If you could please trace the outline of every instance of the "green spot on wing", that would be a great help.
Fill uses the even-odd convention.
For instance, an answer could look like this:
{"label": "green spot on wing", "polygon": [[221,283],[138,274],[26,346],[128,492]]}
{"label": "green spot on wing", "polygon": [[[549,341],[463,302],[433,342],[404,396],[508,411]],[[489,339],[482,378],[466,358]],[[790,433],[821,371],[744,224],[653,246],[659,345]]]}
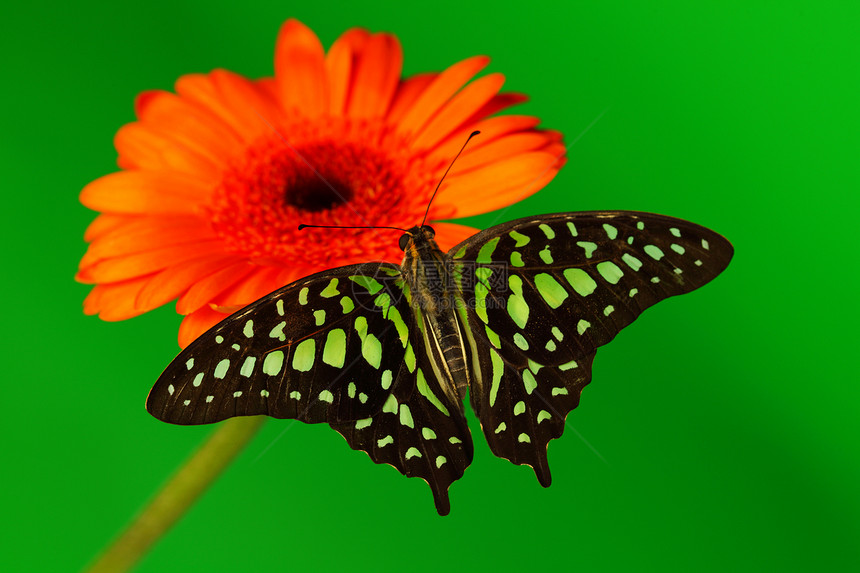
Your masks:
{"label": "green spot on wing", "polygon": [[549,274],[545,273],[540,273],[534,276],[535,285],[539,293],[544,300],[552,309],[556,309],[568,298],[569,294],[557,280]]}
{"label": "green spot on wing", "polygon": [[417,377],[417,384],[416,386],[420,394],[423,396],[446,416],[451,416],[447,409],[435,395],[429,387],[421,369],[419,367]]}
{"label": "green spot on wing", "polygon": [[487,280],[492,274],[492,269],[483,267],[475,270],[476,281],[475,288],[475,311],[484,323],[488,323],[488,318],[486,304],[486,298],[489,292]]}
{"label": "green spot on wing", "polygon": [[617,236],[618,232],[617,228],[607,223],[603,223],[603,228],[607,235],[610,240],[615,240]]}
{"label": "green spot on wing", "polygon": [[563,274],[573,289],[581,296],[587,296],[593,293],[597,289],[597,284],[591,276],[583,270],[578,268],[564,269]]}
{"label": "green spot on wing", "polygon": [[498,334],[487,326],[485,326],[487,337],[492,346],[497,349],[501,348],[500,338]]}
{"label": "green spot on wing", "polygon": [[520,233],[516,231],[511,231],[509,234],[510,237],[516,241],[515,247],[520,247],[524,246],[529,243],[530,239],[529,237]]}
{"label": "green spot on wing", "polygon": [[612,284],[617,284],[620,280],[624,273],[613,261],[604,261],[599,263],[598,263],[596,267],[601,276],[608,282]]}
{"label": "green spot on wing", "polygon": [[476,258],[476,262],[481,263],[488,263],[492,262],[492,255],[500,239],[499,237],[495,237],[483,245],[480,249],[478,254]]}
{"label": "green spot on wing", "polygon": [[355,329],[361,341],[361,352],[366,361],[373,367],[378,368],[381,362],[382,352],[381,343],[374,334],[367,332],[367,319],[363,316],[358,316],[355,321]]}
{"label": "green spot on wing", "polygon": [[539,227],[544,233],[549,240],[555,238],[555,232],[550,226],[546,224],[540,224]]}
{"label": "green spot on wing", "polygon": [[421,452],[416,448],[414,447],[410,447],[406,452],[404,456],[406,460],[412,459],[410,458],[415,457],[421,458],[422,456]]}
{"label": "green spot on wing", "polygon": [[523,296],[522,281],[520,277],[515,275],[511,275],[508,280],[509,286],[513,293],[508,298],[507,310],[513,321],[521,328],[525,328],[530,313],[530,309]]}
{"label": "green spot on wing", "polygon": [[504,364],[501,358],[495,350],[491,348],[490,352],[492,367],[492,379],[489,397],[489,403],[491,407],[494,406],[497,396],[501,379],[504,369]]}
{"label": "green spot on wing", "polygon": [[622,256],[622,260],[632,269],[637,272],[641,267],[643,263],[638,259],[632,255],[628,253],[624,253]]}
{"label": "green spot on wing", "polygon": [[248,356],[245,360],[242,366],[239,374],[246,377],[250,377],[253,372],[254,367],[257,359],[255,356]]}
{"label": "green spot on wing", "polygon": [[580,319],[577,324],[577,330],[580,335],[584,334],[585,331],[591,326],[590,322],[584,319]]}
{"label": "green spot on wing", "polygon": [[264,360],[262,369],[265,374],[272,376],[277,375],[281,370],[284,360],[284,352],[280,350],[275,350],[266,355]]}
{"label": "green spot on wing", "polygon": [[387,390],[390,388],[393,378],[391,370],[387,369],[383,371],[380,382],[383,390]]}
{"label": "green spot on wing", "polygon": [[586,258],[590,258],[596,249],[597,248],[597,244],[587,241],[578,241],[576,244],[582,248],[585,252]]}
{"label": "green spot on wing", "polygon": [[408,328],[398,309],[394,307],[390,307],[387,314],[387,318],[393,323],[397,332],[402,345],[405,347],[408,341]]}
{"label": "green spot on wing", "polygon": [[349,297],[345,296],[341,298],[341,303],[343,314],[347,314],[352,311],[355,307],[354,302]]}
{"label": "green spot on wing", "polygon": [[414,429],[414,421],[409,406],[406,404],[400,404],[399,411],[400,424]]}
{"label": "green spot on wing", "polygon": [[390,394],[387,399],[383,406],[382,411],[384,413],[396,414],[398,410],[398,404],[397,400],[393,394]]}
{"label": "green spot on wing", "polygon": [[526,391],[529,395],[533,392],[537,385],[536,379],[530,370],[524,370],[522,376],[524,387]]}
{"label": "green spot on wing", "polygon": [[353,276],[350,276],[349,279],[366,289],[371,295],[373,295],[380,291],[383,287],[380,283],[371,277],[366,276],[362,275],[357,275]]}
{"label": "green spot on wing", "polygon": [[303,372],[307,372],[311,370],[313,366],[315,357],[315,339],[306,339],[297,345],[293,358],[292,366],[296,370]]}
{"label": "green spot on wing", "polygon": [[222,359],[217,365],[214,372],[214,377],[218,379],[223,379],[228,371],[230,363],[230,359]]}
{"label": "green spot on wing", "polygon": [[664,255],[663,251],[658,247],[654,245],[649,245],[644,246],[643,251],[651,257],[656,260],[660,260]]}
{"label": "green spot on wing", "polygon": [[540,257],[545,264],[552,264],[554,261],[549,247],[547,244],[539,253]]}
{"label": "green spot on wing", "polygon": [[416,358],[411,344],[407,344],[405,351],[404,357],[404,361],[408,368],[410,373],[415,371],[416,363]]}
{"label": "green spot on wing", "polygon": [[336,278],[332,278],[326,288],[321,291],[320,296],[327,298],[331,298],[341,293],[337,289],[339,280]]}
{"label": "green spot on wing", "polygon": [[338,328],[329,330],[324,346],[323,352],[322,361],[327,364],[337,368],[342,368],[345,362],[346,348],[346,334],[344,330]]}

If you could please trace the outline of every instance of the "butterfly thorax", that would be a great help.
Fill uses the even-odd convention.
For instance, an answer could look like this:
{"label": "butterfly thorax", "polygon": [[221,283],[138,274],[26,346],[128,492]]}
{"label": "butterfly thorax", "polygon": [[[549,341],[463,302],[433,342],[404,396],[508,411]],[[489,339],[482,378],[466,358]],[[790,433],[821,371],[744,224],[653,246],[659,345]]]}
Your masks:
{"label": "butterfly thorax", "polygon": [[432,227],[413,227],[409,232],[411,237],[406,246],[401,271],[411,293],[411,306],[428,348],[434,372],[440,381],[444,381],[443,388],[450,397],[460,403],[464,397],[469,382],[468,361],[468,349],[463,336],[463,330],[457,315],[458,300],[462,298],[451,279],[451,262],[449,257],[438,248]]}

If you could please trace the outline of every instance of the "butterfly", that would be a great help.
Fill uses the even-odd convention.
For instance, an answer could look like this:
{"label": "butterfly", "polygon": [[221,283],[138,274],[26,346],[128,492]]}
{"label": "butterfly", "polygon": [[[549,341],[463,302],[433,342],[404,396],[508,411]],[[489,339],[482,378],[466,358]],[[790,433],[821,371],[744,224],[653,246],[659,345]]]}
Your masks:
{"label": "butterfly", "polygon": [[406,476],[423,478],[431,488],[439,515],[450,513],[449,486],[463,475],[473,458],[473,443],[463,410],[466,391],[492,453],[516,464],[530,465],[544,488],[552,482],[547,459],[547,443],[563,434],[567,414],[578,405],[581,391],[590,381],[594,353],[650,306],[668,297],[687,293],[708,283],[727,267],[734,250],[721,235],[689,221],[631,210],[560,213],[519,219],[481,231],[445,253],[436,245],[433,228],[424,224],[406,230],[399,242],[405,256],[401,265],[377,261],[322,271],[282,287],[223,320],[184,349],[156,381],[145,406],[154,417],[173,424],[205,424],[237,416],[263,415],[329,425],[344,436],[353,449],[365,451],[375,463],[388,463]]}

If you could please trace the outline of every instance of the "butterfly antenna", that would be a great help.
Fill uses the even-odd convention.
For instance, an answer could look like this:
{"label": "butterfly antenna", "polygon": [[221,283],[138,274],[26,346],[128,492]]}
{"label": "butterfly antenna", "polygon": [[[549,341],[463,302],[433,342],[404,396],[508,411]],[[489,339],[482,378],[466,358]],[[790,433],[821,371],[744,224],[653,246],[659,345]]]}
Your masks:
{"label": "butterfly antenna", "polygon": [[421,225],[423,227],[429,212],[429,209],[441,185],[451,168],[472,138],[481,132],[476,130],[471,133],[463,145],[446,170],[436,187],[425,212]]}
{"label": "butterfly antenna", "polygon": [[409,232],[407,230],[398,227],[388,226],[349,226],[327,225],[314,225],[300,224],[298,226],[298,230],[302,230],[306,228],[326,228],[349,229],[393,229],[405,232]]}

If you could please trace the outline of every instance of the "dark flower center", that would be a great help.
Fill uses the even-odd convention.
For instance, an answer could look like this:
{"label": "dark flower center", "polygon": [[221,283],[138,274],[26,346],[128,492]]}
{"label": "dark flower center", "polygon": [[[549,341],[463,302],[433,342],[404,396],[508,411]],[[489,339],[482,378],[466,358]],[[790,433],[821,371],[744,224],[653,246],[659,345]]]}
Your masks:
{"label": "dark flower center", "polygon": [[[348,124],[318,125],[309,123],[286,126],[281,131],[291,134],[290,145],[274,136],[251,145],[237,162],[224,172],[205,210],[214,231],[224,242],[227,250],[259,264],[317,269],[382,258],[397,261],[403,256],[397,245],[397,235],[385,232],[343,229],[334,234],[325,229],[297,229],[300,223],[308,225],[370,226],[375,225],[409,227],[420,221],[440,171],[438,161],[428,164],[400,140],[387,138],[367,125],[356,128]],[[332,133],[328,136],[320,132],[324,128]]]}
{"label": "dark flower center", "polygon": [[310,177],[303,176],[285,186],[284,191],[284,198],[286,205],[292,206],[301,211],[316,212],[329,210],[349,202],[353,195],[352,190],[338,180],[331,178],[323,179],[315,173],[311,173]]}

